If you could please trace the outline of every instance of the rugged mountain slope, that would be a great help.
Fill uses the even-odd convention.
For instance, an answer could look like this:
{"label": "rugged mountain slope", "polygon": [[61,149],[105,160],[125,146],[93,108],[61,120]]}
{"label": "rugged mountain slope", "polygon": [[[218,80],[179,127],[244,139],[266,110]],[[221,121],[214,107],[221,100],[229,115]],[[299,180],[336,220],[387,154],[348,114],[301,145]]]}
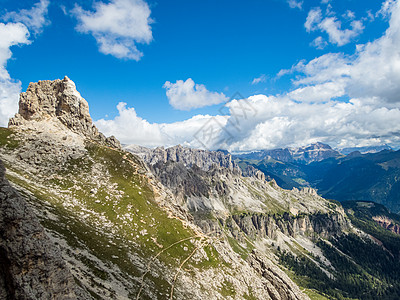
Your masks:
{"label": "rugged mountain slope", "polygon": [[5,169],[0,160],[0,271],[0,299],[87,299],[89,295],[75,284],[73,277],[61,256],[60,251],[45,233],[36,216],[23,198],[13,189],[5,178]]}
{"label": "rugged mountain slope", "polygon": [[[193,223],[193,217],[184,207],[180,206],[181,200],[155,177],[139,158],[120,149],[115,139],[107,139],[98,132],[87,113],[87,103],[76,91],[73,83],[66,77],[64,80],[44,81],[30,85],[27,92],[21,95],[19,114],[10,121],[10,129],[0,129],[0,156],[7,168],[7,178],[27,201],[52,241],[59,247],[63,259],[75,280],[85,293],[96,299],[306,299],[307,297],[277,265],[277,257],[270,251],[258,251],[244,243],[245,247],[233,241],[237,251],[233,249],[228,237],[228,232],[216,222],[212,223],[222,229],[204,231]],[[232,171],[224,166],[220,170]]]}
{"label": "rugged mountain slope", "polygon": [[[384,233],[373,234],[365,233],[360,225],[363,221],[357,217],[349,215],[359,227],[355,228],[349,221],[339,203],[326,201],[317,195],[315,190],[308,188],[300,190],[295,189],[291,191],[280,189],[274,181],[266,182],[255,177],[242,177],[237,169],[231,170],[220,168],[217,164],[205,171],[189,163],[179,163],[179,157],[163,162],[149,163],[153,173],[163,184],[171,189],[179,201],[180,206],[185,207],[194,217],[194,222],[206,232],[217,232],[227,235],[230,244],[243,256],[247,256],[249,248],[257,251],[274,253],[281,265],[286,266],[288,272],[300,286],[319,291],[317,295],[308,292],[317,299],[321,299],[323,294],[334,299],[354,298],[359,299],[396,299],[399,295],[400,287],[398,279],[399,260],[384,248],[380,239],[384,239]],[[390,251],[399,251],[400,247],[396,242]],[[209,154],[212,161],[213,154]]]}

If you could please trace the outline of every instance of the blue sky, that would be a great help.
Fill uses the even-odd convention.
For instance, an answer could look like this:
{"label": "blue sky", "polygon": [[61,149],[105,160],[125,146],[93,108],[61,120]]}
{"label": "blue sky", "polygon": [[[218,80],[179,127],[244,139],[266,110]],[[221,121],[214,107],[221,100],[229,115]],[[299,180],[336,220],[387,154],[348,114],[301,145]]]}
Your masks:
{"label": "blue sky", "polygon": [[[24,91],[30,82],[67,76],[75,82],[80,93],[89,102],[91,115],[100,129],[107,134],[114,134],[125,143],[136,143],[148,146],[170,145],[179,143],[195,147],[218,148],[222,147],[234,151],[242,151],[307,144],[318,140],[339,147],[388,143],[394,146],[399,144],[399,125],[386,122],[400,117],[396,86],[397,66],[396,35],[397,18],[398,1],[313,0],[193,1],[146,1],[142,0],[74,1],[50,0],[20,1],[0,0],[2,20],[5,27],[0,28],[0,37],[8,32],[19,32],[23,36],[0,45],[0,61],[7,74],[2,76],[0,83],[2,90],[0,108],[3,126],[15,100],[16,90]],[[232,122],[235,107],[240,101],[228,102],[229,116],[221,116],[221,108],[237,91],[243,96],[245,103],[251,106],[257,116],[245,118],[235,126]],[[196,138],[196,134],[212,117],[221,138],[209,144]],[[370,88],[387,77],[395,81],[384,90]],[[363,72],[374,73],[374,64],[383,69],[377,72],[377,78],[364,78]],[[24,26],[29,33],[23,37]],[[12,29],[10,24],[22,24]],[[392,69],[383,68],[384,63]],[[388,30],[396,33],[389,36]],[[344,107],[340,104],[352,104]]]}

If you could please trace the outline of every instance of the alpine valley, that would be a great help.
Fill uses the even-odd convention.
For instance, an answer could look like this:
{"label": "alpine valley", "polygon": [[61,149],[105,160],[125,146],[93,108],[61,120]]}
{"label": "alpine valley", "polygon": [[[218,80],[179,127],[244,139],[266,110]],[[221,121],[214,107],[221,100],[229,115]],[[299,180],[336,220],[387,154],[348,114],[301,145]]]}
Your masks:
{"label": "alpine valley", "polygon": [[32,82],[26,91],[20,95],[19,111],[9,122],[8,128],[0,128],[0,299],[319,299],[400,299],[400,217],[392,212],[400,211],[400,153],[389,149],[375,153],[350,152],[347,156],[321,143],[302,148],[270,150],[234,156],[224,151],[205,151],[178,146],[150,149],[136,145],[122,146],[115,137],[105,137],[92,122],[88,106],[69,77],[60,80]]}

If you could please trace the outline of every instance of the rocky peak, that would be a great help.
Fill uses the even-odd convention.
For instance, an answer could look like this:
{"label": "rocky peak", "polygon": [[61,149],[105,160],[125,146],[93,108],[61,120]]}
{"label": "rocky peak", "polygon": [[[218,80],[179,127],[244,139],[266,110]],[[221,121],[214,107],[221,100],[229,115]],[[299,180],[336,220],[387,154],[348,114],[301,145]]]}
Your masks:
{"label": "rocky peak", "polygon": [[308,146],[297,148],[290,149],[292,156],[295,161],[302,161],[308,163],[315,161],[320,161],[332,157],[339,157],[340,153],[332,149],[329,145],[321,143],[322,142],[318,142],[312,144]]}
{"label": "rocky peak", "polygon": [[66,128],[83,137],[94,140],[106,142],[112,146],[116,147],[120,147],[119,142],[113,137],[107,139],[101,134],[93,123],[89,111],[89,106],[86,100],[80,94],[77,90],[74,82],[65,75],[64,79],[48,80],[41,81],[29,84],[27,91],[20,94],[19,107],[19,111],[9,122],[9,127],[29,129],[36,129],[38,123],[42,124],[41,129],[46,129],[46,127],[53,127]]}
{"label": "rocky peak", "polygon": [[150,149],[133,145],[131,146],[127,146],[125,149],[143,158],[146,163],[153,165],[159,162],[165,163],[171,161],[178,162],[183,164],[188,167],[196,165],[202,170],[207,171],[215,165],[232,170],[237,168],[237,167],[230,154],[222,151],[211,151],[195,149],[190,148],[179,145],[168,148],[160,147],[154,149]]}

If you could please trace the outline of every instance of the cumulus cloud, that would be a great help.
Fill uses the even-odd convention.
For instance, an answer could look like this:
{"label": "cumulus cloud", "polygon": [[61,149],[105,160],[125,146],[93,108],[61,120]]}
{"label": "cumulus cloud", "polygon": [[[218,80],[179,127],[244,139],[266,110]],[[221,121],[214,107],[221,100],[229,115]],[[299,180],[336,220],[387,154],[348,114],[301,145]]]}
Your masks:
{"label": "cumulus cloud", "polygon": [[313,85],[299,88],[287,94],[289,98],[296,101],[305,102],[326,102],[331,100],[345,95],[344,81],[336,81],[334,82],[328,82],[321,84]]}
{"label": "cumulus cloud", "polygon": [[351,97],[359,98],[368,97],[376,97],[380,99],[383,105],[387,105],[400,102],[400,85],[397,83],[400,82],[400,2],[396,2],[396,5],[391,6],[389,26],[383,36],[372,42],[362,45],[358,45],[354,55],[349,56],[339,53],[329,53],[322,56],[318,57],[307,63],[301,62],[294,66],[289,70],[282,70],[280,74],[298,72],[302,74],[295,80],[294,84],[299,86],[303,85],[318,84],[329,82],[337,84],[344,85],[345,93]]}
{"label": "cumulus cloud", "polygon": [[78,21],[77,30],[82,33],[92,34],[99,46],[99,51],[105,54],[109,54],[121,59],[132,59],[137,61],[141,59],[143,53],[137,49],[137,44],[148,44],[153,40],[151,26],[152,20],[150,17],[151,11],[147,3],[142,0],[113,0],[109,3],[97,2],[94,3],[94,11],[87,11],[76,5],[72,13]]}
{"label": "cumulus cloud", "polygon": [[[178,144],[197,148],[214,149],[224,148],[234,152],[292,146],[300,146],[319,141],[327,143],[334,147],[340,148],[361,145],[383,144],[400,145],[400,137],[392,132],[400,132],[400,109],[379,107],[375,98],[363,99],[353,99],[347,103],[336,101],[330,101],[322,103],[298,102],[294,101],[287,96],[275,96],[255,95],[247,99],[233,100],[228,105],[230,116],[218,116],[198,115],[182,122],[168,123],[151,123],[137,116],[134,108],[127,108],[125,103],[120,103],[118,107],[119,115],[113,120],[100,120],[95,123],[101,131],[107,135],[113,134],[125,144],[137,144],[149,147],[164,146],[170,146]],[[258,113],[246,116],[238,114],[243,108],[251,106]]]}
{"label": "cumulus cloud", "polygon": [[221,116],[197,115],[187,120],[181,122],[167,123],[149,123],[148,121],[137,116],[135,109],[127,107],[125,103],[122,102],[117,105],[118,112],[118,116],[111,120],[101,119],[95,122],[100,131],[107,135],[115,135],[121,141],[126,144],[136,144],[149,147],[164,146],[170,146],[178,144],[200,148],[214,148],[217,141],[218,137],[222,136],[221,131],[223,131],[227,121],[227,117]]}
{"label": "cumulus cloud", "polygon": [[50,21],[47,18],[48,11],[48,7],[50,3],[49,0],[42,0],[37,3],[30,9],[23,9],[17,12],[10,12],[6,14],[3,18],[3,20],[8,21],[16,22],[24,24],[29,30],[35,34],[38,34],[42,32],[44,26],[49,25]]}
{"label": "cumulus cloud", "polygon": [[266,76],[265,74],[261,74],[260,77],[254,78],[251,84],[254,85],[258,84],[262,82],[265,82],[266,80]]}
{"label": "cumulus cloud", "polygon": [[[353,39],[363,32],[364,26],[361,20],[353,20],[350,24],[350,28],[342,29],[342,25],[341,21],[334,16],[323,16],[322,11],[319,7],[310,10],[307,16],[306,21],[304,25],[307,31],[309,32],[318,30],[327,34],[330,42],[339,46],[342,46],[349,43]],[[346,18],[355,18],[354,13],[347,11]],[[316,43],[317,48],[320,44]]]}
{"label": "cumulus cloud", "polygon": [[[234,135],[234,140],[224,146],[232,151],[245,151],[257,149],[267,149],[291,146],[298,146],[320,141],[325,142],[335,147],[375,143],[379,144],[388,143],[400,143],[400,138],[390,133],[400,131],[400,124],[397,120],[400,116],[400,111],[397,107],[390,109],[376,106],[375,99],[362,100],[354,99],[347,103],[336,101],[321,103],[293,102],[289,97],[268,97],[264,95],[258,95],[240,101],[249,102],[258,112],[257,117],[241,120],[242,132]],[[227,131],[232,131],[236,129],[229,126],[229,119],[227,125]]]}
{"label": "cumulus cloud", "polygon": [[207,90],[205,86],[201,84],[196,84],[190,77],[186,81],[178,80],[174,83],[167,81],[163,86],[166,90],[166,94],[172,107],[176,109],[183,110],[189,110],[202,107],[219,104],[227,101],[228,99],[223,93],[211,92]]}

